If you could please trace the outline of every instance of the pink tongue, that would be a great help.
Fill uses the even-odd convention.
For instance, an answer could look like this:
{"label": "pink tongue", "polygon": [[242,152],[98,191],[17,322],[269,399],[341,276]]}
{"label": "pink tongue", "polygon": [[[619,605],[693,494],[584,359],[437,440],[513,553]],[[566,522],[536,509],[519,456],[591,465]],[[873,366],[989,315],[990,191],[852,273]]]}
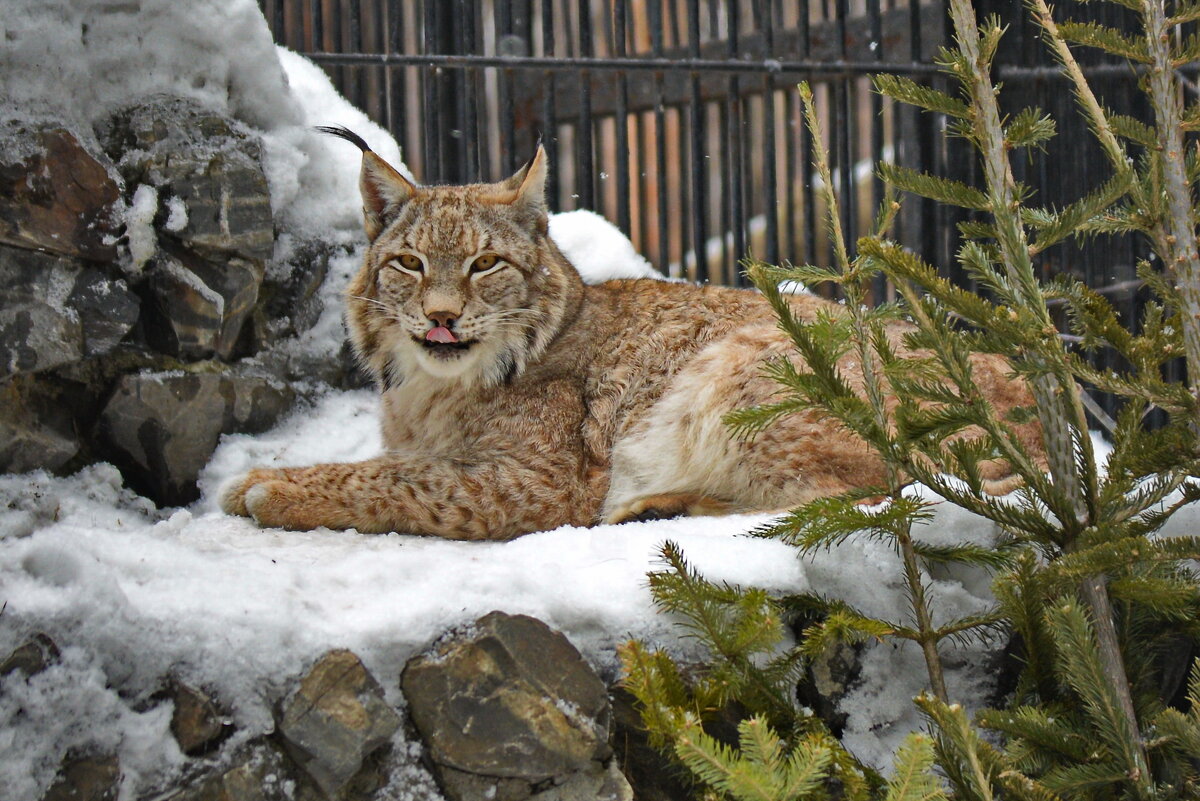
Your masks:
{"label": "pink tongue", "polygon": [[453,344],[459,341],[449,329],[443,326],[438,326],[429,330],[425,336],[426,341],[443,344]]}

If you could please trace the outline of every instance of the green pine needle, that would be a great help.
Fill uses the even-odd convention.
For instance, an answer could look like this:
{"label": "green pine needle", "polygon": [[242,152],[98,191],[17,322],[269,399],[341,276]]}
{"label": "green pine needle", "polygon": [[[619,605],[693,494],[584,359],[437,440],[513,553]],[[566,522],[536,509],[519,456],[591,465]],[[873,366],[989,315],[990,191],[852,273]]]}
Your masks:
{"label": "green pine needle", "polygon": [[940,782],[931,769],[934,762],[934,745],[928,736],[914,732],[907,736],[897,751],[894,760],[892,779],[888,782],[887,791],[884,801],[942,801],[946,796]]}
{"label": "green pine needle", "polygon": [[1093,22],[1064,22],[1059,25],[1059,31],[1065,39],[1082,45],[1099,48],[1109,53],[1140,63],[1150,63],[1150,57],[1144,42],[1124,34],[1113,28]]}
{"label": "green pine needle", "polygon": [[891,163],[882,162],[877,166],[880,179],[898,189],[931,199],[940,203],[974,210],[985,211],[990,210],[991,206],[988,196],[979,190],[957,181],[932,175]]}
{"label": "green pine needle", "polygon": [[905,77],[887,73],[871,76],[876,91],[901,102],[916,106],[923,109],[961,119],[970,119],[971,113],[969,106],[962,101]]}

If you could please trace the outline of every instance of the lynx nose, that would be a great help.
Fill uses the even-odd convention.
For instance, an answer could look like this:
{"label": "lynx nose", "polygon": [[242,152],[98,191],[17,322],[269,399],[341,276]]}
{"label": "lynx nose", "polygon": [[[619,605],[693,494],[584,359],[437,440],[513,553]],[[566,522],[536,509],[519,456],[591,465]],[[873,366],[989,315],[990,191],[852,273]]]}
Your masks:
{"label": "lynx nose", "polygon": [[448,329],[452,327],[458,316],[457,314],[446,311],[437,311],[427,313],[427,318],[435,324],[435,327],[444,327]]}

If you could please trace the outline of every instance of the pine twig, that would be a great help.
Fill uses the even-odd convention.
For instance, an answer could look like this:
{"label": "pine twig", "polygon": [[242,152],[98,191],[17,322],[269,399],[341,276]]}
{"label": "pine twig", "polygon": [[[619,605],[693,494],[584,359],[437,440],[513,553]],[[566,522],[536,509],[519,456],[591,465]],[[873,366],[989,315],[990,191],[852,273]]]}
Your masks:
{"label": "pine twig", "polygon": [[[968,84],[975,109],[975,134],[984,164],[984,172],[998,236],[997,241],[1008,278],[1024,291],[1039,322],[1054,331],[1046,306],[1035,293],[1034,275],[1029,258],[1029,245],[1019,218],[1019,204],[1005,146],[998,103],[988,72],[990,64],[983,54],[975,14],[969,0],[951,0],[951,13],[957,40],[971,74],[959,75]],[[1090,521],[1087,474],[1095,475],[1095,464],[1078,387],[1073,380],[1061,382],[1051,374],[1031,382],[1042,422],[1049,464],[1056,488],[1062,492],[1071,507],[1060,519],[1068,530],[1068,545]],[[1132,733],[1139,731],[1127,677],[1121,656],[1104,576],[1095,576],[1084,581],[1079,591],[1092,614],[1105,673]],[[1150,778],[1144,745],[1137,742],[1138,765],[1132,778],[1140,796],[1146,797]],[[1200,313],[1200,284],[1196,285],[1196,308]],[[1079,455],[1083,457],[1084,471],[1080,469]],[[1200,358],[1200,337],[1196,355]]]}
{"label": "pine twig", "polygon": [[[823,147],[814,148],[814,164],[824,181],[830,229],[833,234],[838,265],[847,279],[843,284],[847,297],[847,306],[854,322],[856,355],[862,369],[865,391],[876,427],[881,433],[889,430],[879,359],[869,340],[870,329],[863,312],[864,295],[861,284],[861,276],[851,263],[841,233],[840,210]],[[893,532],[903,559],[905,578],[917,627],[917,637],[925,662],[931,689],[941,702],[950,703],[942,663],[937,647],[939,635],[933,619],[911,533],[911,518],[897,523]],[[815,142],[823,141],[811,90],[806,84],[801,84],[800,93],[807,125]],[[884,459],[887,472],[889,496],[898,498],[905,483],[894,458],[888,457]]]}
{"label": "pine twig", "polygon": [[1170,49],[1170,26],[1161,0],[1142,0],[1142,12],[1151,64],[1148,84],[1158,124],[1159,145],[1168,210],[1166,242],[1168,249],[1162,253],[1166,267],[1174,274],[1180,302],[1184,344],[1194,406],[1195,424],[1200,431],[1200,252],[1197,245],[1192,191],[1186,176],[1185,153],[1181,123],[1182,111],[1180,107]]}

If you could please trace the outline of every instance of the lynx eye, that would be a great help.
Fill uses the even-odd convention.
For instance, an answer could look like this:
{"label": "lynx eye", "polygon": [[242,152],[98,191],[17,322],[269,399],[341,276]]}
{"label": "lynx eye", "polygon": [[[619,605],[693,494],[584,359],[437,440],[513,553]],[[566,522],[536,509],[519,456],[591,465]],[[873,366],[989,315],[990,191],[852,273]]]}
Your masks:
{"label": "lynx eye", "polygon": [[500,263],[500,258],[495,254],[488,253],[480,256],[475,259],[471,266],[471,272],[476,273],[485,272],[494,268]]}
{"label": "lynx eye", "polygon": [[418,256],[407,253],[399,256],[390,263],[404,270],[411,272],[419,273],[423,272],[423,264],[421,260]]}

